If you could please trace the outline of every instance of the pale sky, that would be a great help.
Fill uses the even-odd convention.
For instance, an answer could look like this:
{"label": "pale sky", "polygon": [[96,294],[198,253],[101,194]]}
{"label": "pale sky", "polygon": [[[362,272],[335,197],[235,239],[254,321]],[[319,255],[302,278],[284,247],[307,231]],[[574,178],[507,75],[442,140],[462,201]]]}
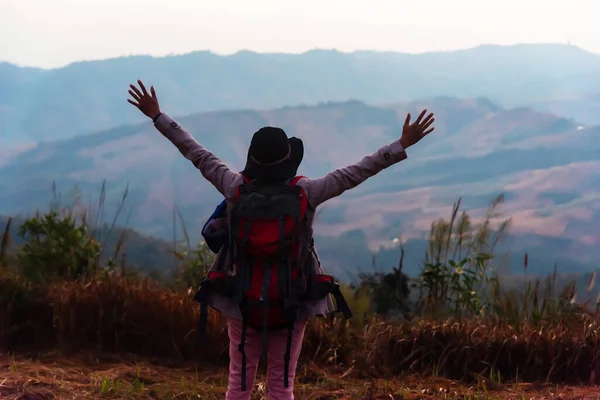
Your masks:
{"label": "pale sky", "polygon": [[600,0],[293,0],[0,0],[0,60],[23,65],[48,68],[62,66],[75,61],[102,59],[135,54],[163,55],[185,53],[196,50],[209,50],[221,54],[230,54],[245,49],[260,52],[278,52],[297,53],[316,48],[348,51],[369,49],[417,53],[421,52],[467,48],[483,44],[546,43],[570,43],[600,54]]}

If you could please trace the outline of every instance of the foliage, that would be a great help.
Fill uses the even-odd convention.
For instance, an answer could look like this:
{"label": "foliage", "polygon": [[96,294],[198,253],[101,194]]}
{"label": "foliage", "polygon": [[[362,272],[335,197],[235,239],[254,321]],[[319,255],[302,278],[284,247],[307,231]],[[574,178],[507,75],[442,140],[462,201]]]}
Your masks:
{"label": "foliage", "polygon": [[400,259],[398,267],[394,267],[391,272],[387,273],[375,270],[375,257],[373,260],[373,269],[376,271],[371,273],[359,272],[360,283],[357,292],[361,290],[366,292],[372,301],[376,313],[380,315],[390,316],[407,315],[411,309],[409,297],[410,296],[409,279],[407,275],[402,272],[404,253],[404,249],[401,247]]}
{"label": "foliage", "polygon": [[432,223],[429,238],[429,247],[425,255],[424,267],[412,286],[419,289],[418,311],[430,317],[443,317],[451,315],[458,318],[483,314],[490,305],[486,297],[487,287],[492,279],[491,273],[494,248],[503,238],[510,224],[510,220],[501,221],[496,229],[492,229],[492,220],[498,217],[497,208],[504,200],[501,194],[492,202],[480,224],[474,225],[468,213],[464,210],[459,217],[460,199],[454,204],[450,220],[441,219]]}
{"label": "foliage", "polygon": [[340,289],[349,307],[353,314],[353,318],[349,322],[355,327],[363,327],[367,323],[368,319],[372,313],[373,303],[371,295],[366,287],[356,289],[351,285],[340,283]]}
{"label": "foliage", "polygon": [[76,278],[82,276],[90,276],[95,272],[101,247],[90,234],[87,222],[69,213],[59,214],[55,209],[45,214],[36,213],[34,217],[27,219],[19,229],[19,235],[28,241],[19,251],[18,259],[23,275],[31,280],[51,280],[58,277],[67,278]]}
{"label": "foliage", "polygon": [[[556,265],[553,274],[543,279],[535,276],[527,277],[527,253],[524,258],[523,280],[521,286],[515,276],[501,275],[497,267],[495,250],[505,236],[510,225],[510,219],[501,220],[498,210],[504,199],[501,194],[490,205],[480,223],[472,223],[472,217],[465,211],[460,212],[460,199],[455,203],[449,220],[442,219],[432,222],[429,238],[429,244],[420,273],[412,280],[402,273],[404,250],[401,243],[399,265],[390,272],[359,273],[360,282],[353,286],[356,291],[361,290],[368,293],[373,309],[377,314],[389,316],[424,317],[429,319],[464,318],[478,317],[505,321],[515,325],[525,321],[537,326],[546,321],[557,321],[584,313],[597,312],[600,308],[600,293],[593,304],[580,304],[576,302],[577,289],[574,281],[567,282],[559,289]],[[596,273],[589,275],[586,290],[589,298],[595,281]],[[417,290],[409,291],[409,286]]]}
{"label": "foliage", "polygon": [[[598,313],[600,309],[600,293],[598,293],[592,308],[588,302],[579,305],[576,300],[577,289],[576,282],[572,280],[564,283],[562,290],[558,290],[558,273],[556,265],[553,272],[544,278],[524,279],[522,289],[518,285],[508,288],[504,287],[500,279],[493,279],[491,287],[491,293],[493,300],[491,313],[496,316],[514,324],[524,321],[531,321],[535,326],[546,320],[558,320],[571,319],[573,315]],[[590,296],[596,276],[596,272],[592,272],[588,281],[586,291]],[[527,254],[524,256],[524,273],[527,268]],[[505,281],[504,286],[508,286]]]}
{"label": "foliage", "polygon": [[174,280],[175,287],[186,289],[191,288],[198,289],[202,280],[206,277],[215,257],[214,253],[209,249],[205,242],[201,242],[195,249],[185,249],[177,251],[173,251],[173,253],[180,262],[179,268],[176,276]]}
{"label": "foliage", "polygon": [[[387,321],[375,316],[359,326],[338,319],[332,329],[327,320],[315,319],[308,324],[302,352],[303,358],[323,367],[340,367],[373,376],[388,377],[403,372],[434,374],[470,381],[494,371],[505,379],[548,380],[555,382],[598,382],[599,377],[592,373],[600,364],[600,347],[597,342],[600,326],[594,316],[573,312],[571,321],[544,322],[537,326],[525,320],[515,325],[500,321],[471,318],[462,321],[422,319]],[[129,353],[175,359],[198,359],[225,367],[228,342],[225,321],[222,314],[209,310],[207,345],[204,349],[198,348],[195,332],[199,310],[190,293],[172,290],[146,279],[139,280],[113,276],[101,280],[93,279],[87,283],[72,281],[54,281],[47,290],[35,291],[28,285],[21,289],[31,295],[21,297],[19,307],[6,307],[7,297],[0,298],[5,323],[0,324],[0,346],[14,349],[15,343],[26,348],[46,348],[57,346],[64,350],[96,349],[110,352]],[[32,324],[45,335],[24,334]],[[25,281],[13,279],[12,286],[27,285]],[[23,310],[29,310],[24,320]]]}
{"label": "foliage", "polygon": [[[507,282],[493,270],[494,250],[508,226],[508,221],[501,221],[497,227],[492,226],[501,197],[490,206],[482,222],[475,226],[466,212],[459,215],[460,200],[454,207],[449,222],[443,219],[433,222],[423,269],[412,283],[417,290],[410,291],[410,280],[403,272],[404,249],[401,244],[399,264],[391,272],[362,273],[360,285],[342,285],[342,290],[355,315],[352,321],[337,321],[332,328],[325,320],[311,319],[305,335],[302,358],[322,367],[336,366],[384,378],[404,371],[440,375],[455,379],[473,380],[488,373],[511,379],[546,379],[556,382],[582,381],[599,383],[600,354],[598,312],[575,303],[575,285],[566,285],[560,293],[556,291],[557,272],[549,276],[543,288],[540,280],[524,280],[523,291],[514,286],[503,286]],[[28,240],[18,253],[19,275],[4,267],[0,273],[0,347],[9,349],[58,347],[67,350],[94,349],[180,359],[201,357],[201,361],[225,365],[228,344],[224,315],[209,310],[208,346],[201,350],[195,341],[199,306],[191,298],[214,259],[214,255],[203,242],[193,249],[184,227],[185,240],[176,243],[173,253],[177,260],[177,268],[171,280],[163,283],[139,276],[134,269],[125,268],[125,258],[110,262],[108,269],[96,270],[99,248],[84,220],[66,212],[51,211],[25,221],[20,231]],[[411,312],[411,320],[388,317]],[[593,273],[587,285],[590,293],[596,277]],[[0,247],[0,262],[5,263],[4,247]],[[4,244],[8,241],[5,234],[0,242]],[[87,279],[71,279],[78,275]]]}
{"label": "foliage", "polygon": [[181,224],[184,240],[179,243],[176,240],[172,252],[178,262],[172,281],[172,286],[177,289],[191,290],[198,289],[202,280],[206,277],[211,266],[215,258],[215,256],[205,242],[201,242],[194,249],[191,245],[190,237],[186,228],[184,219],[176,206],[173,211],[173,225],[176,226],[177,216]]}
{"label": "foliage", "polygon": [[7,221],[1,236],[0,237],[0,268],[7,267],[8,265],[8,249],[10,245],[10,230],[12,222],[12,218],[9,218]]}
{"label": "foliage", "polygon": [[[486,298],[487,286],[496,279],[490,274],[494,248],[502,239],[509,225],[509,220],[502,221],[497,228],[492,229],[492,220],[498,217],[496,209],[503,200],[503,196],[499,196],[490,206],[482,222],[474,226],[468,213],[464,210],[459,217],[460,199],[454,204],[450,220],[440,219],[432,223],[429,238],[429,245],[425,255],[425,261],[420,273],[412,281],[403,271],[404,248],[400,244],[400,260],[398,266],[387,272],[359,273],[360,282],[357,287],[367,289],[376,312],[383,315],[422,315],[432,318],[456,317],[481,315],[490,307],[490,299]],[[413,305],[410,287],[419,289]]]}

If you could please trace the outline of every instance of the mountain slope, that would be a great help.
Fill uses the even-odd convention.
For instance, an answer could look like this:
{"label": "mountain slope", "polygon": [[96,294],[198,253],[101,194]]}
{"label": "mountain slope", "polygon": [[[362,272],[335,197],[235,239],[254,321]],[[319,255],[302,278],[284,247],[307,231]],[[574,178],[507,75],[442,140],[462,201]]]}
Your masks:
{"label": "mountain slope", "polygon": [[[530,262],[549,269],[555,260],[576,270],[592,266],[600,255],[600,236],[595,229],[600,219],[599,167],[600,127],[581,128],[576,121],[537,112],[527,108],[505,109],[485,99],[455,99],[444,97],[375,108],[359,101],[284,108],[266,111],[230,111],[195,114],[178,119],[195,137],[235,170],[242,169],[252,132],[265,125],[277,125],[305,141],[305,159],[299,173],[315,177],[359,160],[365,155],[399,137],[405,114],[426,107],[438,115],[436,132],[408,151],[408,158],[323,206],[315,228],[321,240],[327,242],[323,257],[334,269],[370,265],[369,250],[390,245],[393,237],[416,240],[413,265],[422,259],[421,244],[433,220],[449,215],[452,204],[459,196],[473,217],[481,216],[492,199],[500,192],[506,193],[505,216],[514,218],[513,232],[517,237],[512,243],[516,263],[525,251],[536,253]],[[200,228],[221,198],[194,167],[148,122],[141,125],[130,125],[66,140],[44,143],[17,156],[0,168],[0,213],[12,215],[46,207],[51,195],[51,184],[55,179],[64,199],[76,184],[83,193],[83,200],[95,203],[103,180],[108,179],[105,215],[110,219],[123,192],[127,187],[126,216],[132,207],[129,225],[143,233],[171,239],[173,234],[173,201],[177,206],[193,239],[198,241]],[[388,267],[396,262],[397,254],[383,251],[381,262]],[[333,239],[344,231],[351,236]]]}
{"label": "mountain slope", "polygon": [[180,116],[194,112],[228,109],[266,109],[283,106],[358,99],[371,103],[382,103],[445,95],[461,97],[483,96],[509,107],[554,101],[562,115],[571,116],[570,112],[580,115],[577,111],[559,105],[566,99],[577,99],[594,94],[592,88],[600,87],[600,56],[572,46],[556,45],[516,45],[512,46],[484,46],[462,51],[416,54],[366,52],[342,53],[336,51],[316,50],[299,55],[283,54],[259,54],[243,51],[230,56],[220,56],[207,52],[196,52],[184,55],[158,58],[135,56],[99,61],[75,63],[55,70],[24,69],[5,63],[0,65],[0,130],[4,144],[65,138],[141,121],[139,114],[126,103],[128,84],[140,78],[156,87],[162,104]]}

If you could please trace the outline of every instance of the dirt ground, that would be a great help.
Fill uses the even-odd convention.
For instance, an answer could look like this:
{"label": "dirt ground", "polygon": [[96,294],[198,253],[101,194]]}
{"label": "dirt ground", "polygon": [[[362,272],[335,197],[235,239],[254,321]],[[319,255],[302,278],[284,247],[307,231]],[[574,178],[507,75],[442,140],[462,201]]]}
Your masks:
{"label": "dirt ground", "polygon": [[[119,359],[112,356],[100,356],[83,353],[68,357],[57,354],[45,354],[34,359],[16,355],[0,354],[0,399],[14,400],[86,399],[224,399],[227,385],[227,371],[218,369],[198,369],[192,366],[174,365],[158,365],[150,360]],[[315,365],[304,364],[299,367],[295,388],[296,400],[372,399],[521,399],[600,399],[600,387],[572,387],[522,383],[502,384],[482,378],[477,384],[468,385],[435,377],[426,378],[408,377],[386,380],[359,377],[351,371],[324,370]],[[264,375],[260,374],[253,392],[253,399],[267,399]]]}

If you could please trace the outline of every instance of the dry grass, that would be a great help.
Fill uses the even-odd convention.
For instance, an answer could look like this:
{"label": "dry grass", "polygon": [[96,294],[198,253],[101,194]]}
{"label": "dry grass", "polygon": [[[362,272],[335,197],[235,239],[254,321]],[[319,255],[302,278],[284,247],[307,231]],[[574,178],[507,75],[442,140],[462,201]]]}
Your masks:
{"label": "dry grass", "polygon": [[[460,200],[454,205],[450,219],[433,222],[423,271],[415,281],[420,293],[414,312],[420,319],[390,321],[366,312],[374,293],[357,290],[351,301],[358,316],[349,322],[339,320],[331,327],[324,320],[312,319],[307,328],[297,379],[296,393],[297,399],[551,399],[600,398],[600,366],[600,312],[575,304],[575,285],[558,292],[555,272],[545,285],[524,280],[524,293],[507,290],[487,273],[495,244],[502,238],[509,221],[503,221],[494,229],[491,222],[499,217],[495,210],[503,197],[499,196],[487,210],[484,221],[475,225],[466,212],[459,214]],[[99,269],[97,256],[60,260],[53,240],[36,242],[21,249],[17,258],[7,252],[9,242],[8,225],[0,238],[0,352],[0,399],[132,399],[207,399],[225,397],[228,344],[224,316],[215,312],[210,313],[206,348],[199,348],[196,338],[198,304],[192,301],[192,292],[179,289],[197,286],[211,260],[192,249],[184,227],[186,248],[177,254],[184,267],[168,286],[127,273],[124,257],[116,271],[121,238],[108,269]],[[82,240],[74,224],[55,226],[55,217],[31,222],[33,228],[52,226],[63,248],[77,255],[95,240]],[[261,376],[255,387],[255,399],[265,399],[266,389]],[[55,262],[53,269],[70,272],[48,276],[48,260]],[[90,274],[70,274],[81,269],[82,264],[95,267]],[[396,289],[401,283],[402,255],[396,277]],[[593,273],[586,291],[589,297],[595,277]],[[97,211],[102,221],[103,199]],[[525,254],[524,276],[529,265]],[[396,290],[395,300],[403,296]]]}
{"label": "dry grass", "polygon": [[[332,329],[324,320],[312,320],[307,329],[302,359],[326,369],[352,370],[359,379],[391,378],[403,374],[441,376],[473,384],[485,377],[493,376],[500,382],[529,381],[576,384],[600,384],[600,325],[593,316],[573,314],[572,319],[534,325],[524,321],[515,326],[495,319],[469,319],[462,321],[441,321],[417,320],[391,323],[374,316],[361,327],[338,320]],[[139,281],[108,276],[85,283],[64,282],[51,285],[47,290],[41,291],[14,277],[6,276],[0,283],[0,345],[10,351],[49,350],[60,349],[67,352],[98,351],[116,354],[135,354],[154,358],[194,362],[201,367],[226,367],[228,342],[223,317],[217,313],[211,313],[206,348],[200,349],[197,344],[195,331],[199,306],[191,300],[191,293],[177,293],[145,280]]]}
{"label": "dry grass", "polygon": [[[88,353],[81,353],[76,356],[62,357],[56,354],[46,354],[35,360],[3,355],[0,359],[0,397],[7,400],[47,399],[223,399],[226,390],[227,376],[225,371],[212,368],[197,369],[189,364],[169,367],[157,365],[148,360],[130,358],[126,360],[107,357],[103,359]],[[356,373],[333,368],[322,369],[311,363],[305,363],[299,367],[295,388],[296,398],[300,400],[369,399],[573,399],[600,399],[600,388],[547,385],[535,385],[524,383],[500,384],[492,379],[480,379],[477,383],[469,385],[439,377],[421,378],[414,376],[397,377],[389,380],[357,377]],[[266,399],[265,375],[260,373],[254,388],[253,399]]]}

